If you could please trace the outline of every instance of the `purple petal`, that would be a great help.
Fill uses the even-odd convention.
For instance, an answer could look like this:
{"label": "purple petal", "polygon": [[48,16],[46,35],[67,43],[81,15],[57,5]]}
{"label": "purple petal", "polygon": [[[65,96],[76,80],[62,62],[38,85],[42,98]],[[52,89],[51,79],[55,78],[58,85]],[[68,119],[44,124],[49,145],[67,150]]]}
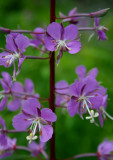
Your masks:
{"label": "purple petal", "polygon": [[26,120],[30,118],[29,117],[22,113],[21,113],[17,115],[13,118],[13,126],[16,130],[20,131],[21,130],[26,130],[32,123],[32,121],[30,120]]}
{"label": "purple petal", "polygon": [[13,92],[17,92],[17,93],[13,93],[13,94],[17,96],[21,96],[21,94],[19,94],[19,91],[21,93],[25,92],[24,91],[22,84],[18,82],[14,82],[11,88],[11,91]]}
{"label": "purple petal", "polygon": [[21,58],[19,58],[18,66],[18,70],[16,74],[17,75],[20,73],[21,67],[22,64],[25,59],[25,57]]}
{"label": "purple petal", "polygon": [[77,8],[72,8],[74,9],[70,10],[69,14],[67,15],[72,16],[76,13]]}
{"label": "purple petal", "polygon": [[9,97],[5,97],[1,100],[0,105],[0,111],[1,111],[5,108],[8,98]]}
{"label": "purple petal", "polygon": [[99,95],[89,98],[89,100],[92,104],[92,108],[97,109],[101,106],[102,106],[103,98],[103,96]]}
{"label": "purple petal", "polygon": [[52,110],[48,108],[43,108],[41,111],[41,117],[50,122],[55,122],[57,118],[57,117],[53,111],[52,113]]}
{"label": "purple petal", "polygon": [[67,51],[71,54],[74,54],[80,51],[81,49],[81,43],[79,41],[75,40],[68,42],[67,43],[67,47],[71,49]]}
{"label": "purple petal", "polygon": [[59,93],[62,93],[67,94],[69,89],[68,87],[69,87],[68,83],[64,80],[60,80],[62,81],[57,82],[55,86],[56,87],[56,91]]}
{"label": "purple petal", "polygon": [[40,104],[37,99],[33,98],[31,98],[29,99],[24,101],[23,106],[23,111],[27,114],[33,115],[37,115],[37,108],[41,109],[40,108]]}
{"label": "purple petal", "polygon": [[40,145],[39,145],[35,142],[33,140],[31,144],[29,144],[29,148],[33,150],[37,150],[37,152],[40,147]]}
{"label": "purple petal", "polygon": [[61,105],[64,101],[65,103],[64,99],[65,101],[65,96],[63,95],[56,94],[56,99],[55,104],[57,105]]}
{"label": "purple petal", "polygon": [[9,102],[7,106],[7,107],[10,111],[14,111],[18,110],[21,106],[21,100],[19,99],[14,99],[14,100]]}
{"label": "purple petal", "polygon": [[99,27],[99,21],[100,19],[99,18],[95,18],[94,21],[96,27]]}
{"label": "purple petal", "polygon": [[76,113],[77,115],[78,111],[79,103],[77,102],[75,101],[77,100],[71,99],[68,104],[67,107],[68,112],[71,117],[73,117]]}
{"label": "purple petal", "polygon": [[109,141],[106,139],[105,138],[104,142],[101,143],[98,147],[98,151],[101,155],[110,154],[111,151],[112,153],[113,149],[113,141]]}
{"label": "purple petal", "polygon": [[6,92],[10,90],[10,88],[6,82],[2,79],[1,78],[0,82],[2,86],[2,88],[5,90],[3,91],[7,91]]}
{"label": "purple petal", "polygon": [[10,58],[6,58],[4,57],[9,55],[9,53],[7,52],[4,52],[0,53],[0,65],[3,65],[5,67],[10,67],[12,64],[13,63],[9,64],[7,62],[9,59],[10,61]]}
{"label": "purple petal", "polygon": [[59,12],[59,16],[63,18],[64,17],[66,16],[61,12]]}
{"label": "purple petal", "polygon": [[50,125],[41,125],[42,133],[42,137],[40,134],[40,141],[45,142],[46,142],[50,139],[52,138],[53,130],[52,126]]}
{"label": "purple petal", "polygon": [[103,98],[102,107],[103,105],[105,110],[107,106],[107,101],[108,95],[104,95]]}
{"label": "purple petal", "polygon": [[78,77],[80,80],[84,78],[86,73],[86,69],[85,66],[81,65],[76,68],[76,72],[78,76]]}
{"label": "purple petal", "polygon": [[15,40],[15,41],[17,45],[20,50],[21,51],[25,52],[26,47],[28,47],[30,42],[27,36],[21,35],[23,34],[18,34],[18,35]]}
{"label": "purple petal", "polygon": [[97,95],[98,93],[104,95],[105,95],[107,91],[107,89],[102,86],[99,86],[97,91]]}
{"label": "purple petal", "polygon": [[47,50],[51,51],[55,51],[56,49],[57,44],[54,40],[54,39],[49,36],[46,36],[45,39],[45,46]]}
{"label": "purple petal", "polygon": [[[32,34],[33,37],[38,39],[39,40],[41,40],[44,36],[46,34]],[[44,29],[43,29],[39,27],[35,29],[34,32],[41,33],[45,32]],[[41,42],[42,41],[40,41],[40,42]]]}
{"label": "purple petal", "polygon": [[84,81],[80,81],[76,80],[69,88],[69,93],[72,95],[76,97],[79,97],[81,95],[81,91],[83,87],[85,84],[85,82]]}
{"label": "purple petal", "polygon": [[96,77],[98,73],[98,69],[96,68],[91,69],[88,73],[88,76],[91,76],[92,78],[96,78]]}
{"label": "purple petal", "polygon": [[97,31],[99,38],[99,39],[104,40],[108,39],[107,38],[106,33],[104,31],[98,30]]}
{"label": "purple petal", "polygon": [[20,33],[11,33],[10,35],[15,39],[18,35]]}
{"label": "purple petal", "polygon": [[63,54],[63,50],[61,49],[60,48],[57,56],[57,67],[59,65],[60,61],[61,57],[62,59]]}
{"label": "purple petal", "polygon": [[30,46],[37,47],[41,44],[41,41],[36,39],[31,39],[30,42]]}
{"label": "purple petal", "polygon": [[78,33],[78,30],[76,26],[72,24],[70,25],[68,25],[68,26],[64,28],[64,35],[63,39],[66,40],[73,40],[77,37]]}
{"label": "purple petal", "polygon": [[60,40],[61,36],[61,32],[62,28],[60,24],[55,22],[54,22],[50,24],[47,29],[47,33],[53,38],[57,40]]}
{"label": "purple petal", "polygon": [[7,142],[8,148],[13,149],[13,148],[16,144],[16,140],[17,142],[16,138],[12,139],[8,137],[7,138]]}
{"label": "purple petal", "polygon": [[25,82],[25,88],[26,92],[31,93],[35,92],[34,91],[34,86],[33,82],[29,79],[26,79]]}
{"label": "purple petal", "polygon": [[12,83],[12,79],[10,75],[8,75],[10,74],[6,72],[2,72],[2,74],[1,74],[5,82],[6,82],[10,87]]}
{"label": "purple petal", "polygon": [[102,116],[101,112],[100,114],[99,112],[99,120],[101,127],[103,127],[103,123],[104,123]]}
{"label": "purple petal", "polygon": [[6,133],[1,133],[0,136],[0,144],[5,146],[6,144],[7,146],[7,140]]}
{"label": "purple petal", "polygon": [[87,77],[84,82],[85,82],[86,86],[84,87],[84,91],[83,91],[85,95],[90,94],[88,93],[93,92],[99,88],[98,85],[97,81],[96,80],[96,79],[91,78],[93,77]]}
{"label": "purple petal", "polygon": [[2,124],[3,128],[3,129],[7,129],[6,128],[5,122],[1,116],[0,117],[0,127]]}
{"label": "purple petal", "polygon": [[8,34],[6,38],[6,49],[7,49],[13,52],[16,52],[17,49],[14,41],[15,41],[12,35],[10,34]]}

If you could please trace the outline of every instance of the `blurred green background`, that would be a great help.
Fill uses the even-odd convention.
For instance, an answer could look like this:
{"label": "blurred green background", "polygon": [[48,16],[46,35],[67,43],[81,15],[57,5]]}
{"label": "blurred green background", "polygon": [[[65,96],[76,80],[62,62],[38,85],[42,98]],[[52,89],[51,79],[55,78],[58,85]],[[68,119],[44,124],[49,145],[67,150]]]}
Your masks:
{"label": "blurred green background", "polygon": [[[77,76],[75,73],[75,68],[79,65],[85,65],[88,71],[94,67],[97,67],[99,71],[98,77],[97,78],[101,83],[104,87],[108,88],[108,94],[109,96],[107,110],[113,116],[113,55],[113,0],[94,0],[96,1],[88,0],[56,0],[56,15],[59,16],[59,11],[61,11],[67,15],[72,8],[77,7],[79,12],[91,12],[96,11],[100,9],[107,8],[111,8],[110,12],[106,16],[101,19],[101,24],[106,26],[110,30],[107,32],[108,40],[104,42],[102,41],[97,41],[97,36],[96,34],[88,44],[88,38],[91,32],[80,32],[81,36],[82,49],[78,54],[71,55],[65,52],[58,67],[56,65],[56,82],[60,80],[67,80],[71,84]],[[113,122],[109,119],[104,123],[104,127],[102,128],[89,123],[89,121],[85,120],[84,121],[77,115],[72,119],[68,114],[66,110],[64,115],[61,109],[55,109],[58,116],[56,124],[56,154],[57,158],[63,158],[70,157],[76,154],[90,152],[96,152],[98,144],[102,142],[107,136],[109,140],[113,140]],[[17,27],[24,29],[32,30],[39,26],[43,28],[44,27],[49,24],[50,15],[49,12],[49,0],[18,0],[0,0],[0,26],[12,29],[17,29]],[[17,78],[17,81],[24,83],[25,79],[28,78],[32,79],[35,85],[35,91],[40,94],[41,97],[49,97],[49,65],[48,60],[26,60],[22,66],[21,72]],[[13,129],[12,124],[12,117],[19,112],[11,113],[6,109],[0,113],[0,117],[1,116],[5,119],[7,128],[9,129]],[[26,134],[19,133],[21,134],[9,134],[10,137],[17,137],[17,145],[27,145]],[[6,160],[13,160],[20,159],[18,160],[29,159],[25,157],[29,153],[22,151],[16,151],[11,158],[6,158]],[[26,55],[39,55],[40,52],[36,50],[29,47],[26,52]],[[0,47],[5,47],[5,35],[2,33],[0,33]],[[1,66],[0,71],[6,71],[12,74],[13,67],[6,69]],[[86,26],[93,25],[93,19],[86,19]],[[87,160],[96,160],[96,158],[81,158]],[[47,151],[49,154],[49,143],[47,143]],[[49,106],[46,102],[44,106]],[[33,158],[29,158],[30,160],[35,159]]]}

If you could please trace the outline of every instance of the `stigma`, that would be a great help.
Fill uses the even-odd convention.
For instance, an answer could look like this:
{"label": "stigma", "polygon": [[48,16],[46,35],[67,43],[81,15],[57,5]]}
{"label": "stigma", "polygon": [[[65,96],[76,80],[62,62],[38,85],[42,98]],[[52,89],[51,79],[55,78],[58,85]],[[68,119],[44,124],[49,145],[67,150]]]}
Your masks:
{"label": "stigma", "polygon": [[30,135],[25,138],[29,141],[29,144],[31,144],[33,140],[35,140],[39,137],[32,134],[34,133],[30,133]]}

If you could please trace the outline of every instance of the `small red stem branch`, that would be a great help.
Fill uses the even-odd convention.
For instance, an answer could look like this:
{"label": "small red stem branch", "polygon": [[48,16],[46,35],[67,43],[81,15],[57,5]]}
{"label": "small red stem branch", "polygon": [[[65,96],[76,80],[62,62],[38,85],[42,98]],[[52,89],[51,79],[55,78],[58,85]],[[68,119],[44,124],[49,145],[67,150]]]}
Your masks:
{"label": "small red stem branch", "polygon": [[95,12],[89,13],[76,13],[75,15],[62,17],[56,17],[56,19],[65,19],[75,17],[87,17],[92,18],[105,16],[108,12],[110,9],[111,8],[106,8]]}
{"label": "small red stem branch", "polygon": [[[7,33],[5,34],[16,33],[23,33],[34,34],[46,34],[46,32],[42,32],[42,33],[40,31],[40,33],[27,30],[12,30],[5,28],[0,27],[0,32]],[[78,30],[81,31],[92,31],[97,29],[94,27],[78,27]],[[61,19],[72,18],[73,16],[67,16],[69,17],[60,18],[60,17],[56,19]],[[34,47],[45,53],[46,53],[48,52],[44,51],[41,49],[37,47]],[[74,16],[74,17],[75,17],[76,16]]]}
{"label": "small red stem branch", "polygon": [[45,34],[47,32],[35,32],[27,30],[13,30],[6,28],[0,27],[0,32],[7,33],[5,34],[16,33],[24,33],[37,34]]}
{"label": "small red stem branch", "polygon": [[7,129],[3,130],[5,129],[0,129],[0,134],[1,132],[8,133],[19,133],[23,132],[21,133],[26,132],[24,133],[29,133],[29,130],[22,131],[12,130],[5,130]]}
{"label": "small red stem branch", "polygon": [[80,158],[89,157],[97,157],[97,153],[84,153],[86,154],[82,154],[76,155],[72,157],[64,159],[58,159],[61,160],[71,160]]}
{"label": "small red stem branch", "polygon": [[[49,101],[49,98],[42,98],[42,97],[38,97],[38,96],[36,96],[35,94],[30,94],[25,92],[16,92],[16,91],[11,91],[11,92],[0,92],[1,95],[13,95],[13,96],[20,97],[20,94],[21,96],[25,96],[25,97],[21,97],[22,98],[24,99],[27,95],[28,97],[36,98],[40,100],[43,100],[43,101]],[[18,96],[17,94],[19,94]],[[16,94],[16,95],[15,94]]]}
{"label": "small red stem branch", "polygon": [[65,19],[75,17],[90,17],[90,14],[88,13],[79,13],[77,14],[76,14],[72,16],[59,17],[56,17],[56,19]]}
{"label": "small red stem branch", "polygon": [[22,146],[16,146],[15,149],[18,150],[16,149],[20,150],[24,150],[29,152],[33,152],[32,151],[30,148]]}
{"label": "small red stem branch", "polygon": [[80,158],[91,157],[95,157],[100,158],[101,157],[106,159],[109,158],[113,158],[113,155],[111,154],[98,155],[98,153],[86,153],[84,154],[79,154],[69,158],[63,159],[58,159],[61,160],[71,160]]}

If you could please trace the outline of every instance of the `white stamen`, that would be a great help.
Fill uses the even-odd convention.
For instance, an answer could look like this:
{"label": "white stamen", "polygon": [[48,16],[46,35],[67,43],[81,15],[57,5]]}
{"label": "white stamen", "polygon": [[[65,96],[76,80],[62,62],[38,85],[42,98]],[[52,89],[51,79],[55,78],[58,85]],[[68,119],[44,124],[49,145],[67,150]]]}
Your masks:
{"label": "white stamen", "polygon": [[86,119],[90,119],[90,123],[94,123],[96,121],[93,119],[99,116],[99,114],[97,111],[95,114],[93,110],[90,111],[88,104],[89,103],[91,105],[93,105],[89,100],[88,98],[95,97],[95,95],[93,96],[86,96],[86,97],[83,95],[79,97],[78,101],[82,101],[83,103],[83,109],[86,108],[90,116],[87,116]]}
{"label": "white stamen", "polygon": [[57,49],[60,47],[65,47],[69,50],[71,50],[71,48],[69,48],[66,44],[64,40],[58,40],[57,43],[58,41]]}
{"label": "white stamen", "polygon": [[46,123],[47,123],[45,120],[40,117],[36,117],[38,118],[34,118],[26,119],[32,121],[32,123],[30,129],[31,132],[29,136],[26,137],[27,141],[28,139],[30,144],[33,140],[37,139],[37,135],[36,137],[35,135],[37,131],[37,126],[39,130],[39,134],[42,135],[41,124],[41,120]]}
{"label": "white stamen", "polygon": [[94,118],[95,118],[99,116],[99,113],[97,111],[96,113],[92,110],[90,111],[91,115],[92,116],[87,116],[86,119],[90,119],[90,123],[94,123]]}
{"label": "white stamen", "polygon": [[8,63],[10,65],[13,61],[20,58],[20,54],[16,52],[14,53],[16,54],[11,54],[4,57],[5,59],[9,59],[5,62]]}
{"label": "white stamen", "polygon": [[103,107],[100,107],[100,109],[103,113],[104,114],[109,118],[112,120],[113,120],[113,117],[108,114]]}

